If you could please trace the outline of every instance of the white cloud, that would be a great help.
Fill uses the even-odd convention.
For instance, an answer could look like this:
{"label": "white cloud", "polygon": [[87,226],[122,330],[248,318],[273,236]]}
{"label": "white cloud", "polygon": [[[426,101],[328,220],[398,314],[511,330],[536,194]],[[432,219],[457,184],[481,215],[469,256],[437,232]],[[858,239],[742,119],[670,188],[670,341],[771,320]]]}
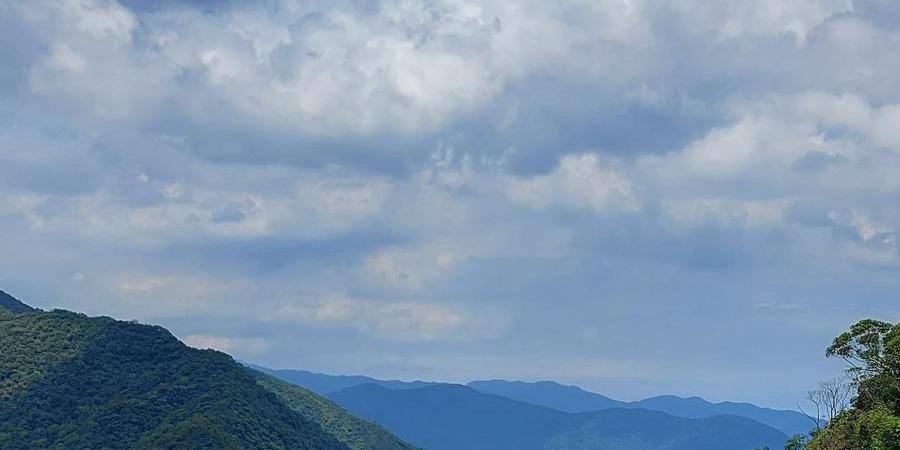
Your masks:
{"label": "white cloud", "polygon": [[[647,71],[643,57],[632,63],[610,53],[611,58],[573,58],[569,55],[633,46],[640,54],[662,44],[655,25],[658,4],[641,1],[576,2],[568,5],[527,2],[382,2],[374,14],[341,2],[320,10],[288,2],[273,1],[266,9],[234,6],[214,15],[184,8],[142,14],[140,22],[131,12],[111,0],[59,0],[14,8],[37,38],[47,42],[50,52],[30,71],[33,92],[57,102],[68,102],[73,111],[91,110],[98,118],[130,118],[144,122],[161,109],[174,107],[199,124],[212,125],[230,113],[261,128],[290,133],[333,136],[380,133],[418,134],[438,128],[477,110],[505,92],[506,86],[552,67],[561,78],[618,86]],[[831,15],[850,9],[848,0],[816,0],[783,5],[778,2],[728,2],[701,6],[676,2],[662,7],[692,30],[716,29],[724,38],[763,33],[794,33],[801,41],[809,31]]]}
{"label": "white cloud", "polygon": [[349,176],[342,179],[338,177],[322,177],[317,180],[306,180],[299,183],[295,204],[290,208],[296,208],[293,214],[302,214],[305,227],[321,230],[326,233],[343,231],[351,228],[355,225],[379,216],[392,194],[395,187],[390,180],[378,177],[359,177]]}
{"label": "white cloud", "polygon": [[566,155],[561,158],[558,165],[550,174],[527,177],[511,177],[507,183],[507,193],[511,199],[532,208],[540,210],[557,207],[601,213],[611,210],[635,211],[640,207],[632,185],[626,176],[619,174],[613,169],[602,165],[599,155],[591,153],[577,155]]}
{"label": "white cloud", "polygon": [[496,313],[476,312],[457,305],[418,301],[379,301],[335,296],[313,301],[287,303],[267,319],[271,321],[300,323],[306,325],[330,328],[350,328],[369,336],[384,340],[404,342],[459,341],[495,337],[505,331],[507,324],[503,316]]}
{"label": "white cloud", "polygon": [[694,227],[712,225],[723,227],[742,227],[752,228],[777,226],[783,223],[784,210],[788,207],[788,201],[730,201],[725,199],[707,198],[695,198],[687,200],[669,200],[664,202],[663,210],[667,219],[679,227]]}
{"label": "white cloud", "polygon": [[391,286],[414,290],[421,290],[455,268],[467,254],[460,252],[465,252],[464,248],[455,249],[451,247],[438,245],[430,248],[392,248],[383,250],[364,259],[362,263],[362,269],[365,276],[371,279],[376,283],[384,283]]}
{"label": "white cloud", "polygon": [[696,3],[685,4],[680,2],[685,14],[700,10],[715,11],[720,15],[718,19],[718,30],[721,38],[735,38],[750,34],[769,34],[790,33],[795,35],[798,42],[802,44],[811,30],[833,15],[853,10],[853,0],[807,0],[791,2],[783,2],[776,0],[763,0],[751,2],[719,2],[715,5],[702,4],[711,8],[698,7]]}

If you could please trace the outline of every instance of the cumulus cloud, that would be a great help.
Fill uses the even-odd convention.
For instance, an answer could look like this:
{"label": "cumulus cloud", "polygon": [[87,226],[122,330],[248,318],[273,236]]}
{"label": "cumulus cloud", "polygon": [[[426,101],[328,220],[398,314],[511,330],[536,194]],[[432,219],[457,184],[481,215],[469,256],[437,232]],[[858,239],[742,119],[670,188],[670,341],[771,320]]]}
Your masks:
{"label": "cumulus cloud", "polygon": [[[40,306],[64,306],[92,313],[162,322],[195,344],[267,358],[275,365],[354,369],[358,361],[406,361],[412,371],[450,370],[455,355],[486,354],[536,377],[563,374],[525,371],[533,355],[577,377],[618,377],[617,364],[650,372],[660,387],[691,365],[713,372],[730,357],[708,342],[727,340],[743,327],[766,329],[784,354],[820,354],[819,343],[831,337],[832,329],[809,330],[809,339],[795,336],[804,312],[815,310],[837,329],[856,316],[897,313],[888,300],[897,290],[900,172],[900,72],[898,6],[882,0],[724,1],[448,1],[308,2],[143,2],[103,0],[0,1],[0,98],[0,254],[0,283]],[[756,365],[728,386],[745,385],[767,358],[740,349]],[[687,346],[710,353],[706,361],[672,357]],[[370,359],[336,356],[362,346]],[[430,360],[421,349],[439,347],[447,351]],[[552,356],[573,348],[569,366]]]}
{"label": "cumulus cloud", "polygon": [[599,157],[595,154],[583,154],[581,155],[566,155],[561,158],[558,165],[550,174],[510,179],[507,193],[510,198],[527,206],[537,209],[545,209],[557,206],[601,213],[610,209],[636,210],[638,205],[631,183],[626,177],[617,173],[613,170],[602,166]]}
{"label": "cumulus cloud", "polygon": [[337,297],[332,297],[315,301],[287,304],[274,313],[268,320],[299,323],[311,326],[332,327],[346,327],[376,338],[405,342],[460,341],[500,336],[506,326],[504,318],[495,313],[488,316],[475,314],[461,306],[415,301],[378,301]]}

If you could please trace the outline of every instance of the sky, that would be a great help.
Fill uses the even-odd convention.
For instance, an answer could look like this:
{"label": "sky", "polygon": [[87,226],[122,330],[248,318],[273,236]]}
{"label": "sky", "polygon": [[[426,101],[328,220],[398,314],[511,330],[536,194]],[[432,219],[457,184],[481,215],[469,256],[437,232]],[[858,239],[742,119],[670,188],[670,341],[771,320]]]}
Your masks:
{"label": "sky", "polygon": [[0,0],[0,288],[37,307],[67,309],[163,325],[192,346],[218,348],[243,360],[275,367],[390,378],[459,381],[488,378],[558,380],[625,400],[665,393],[793,408],[806,390],[840,373],[840,365],[823,357],[832,338],[861,317],[900,321],[900,3],[888,0],[658,0],[522,1],[414,0],[331,1],[301,0],[220,1]]}

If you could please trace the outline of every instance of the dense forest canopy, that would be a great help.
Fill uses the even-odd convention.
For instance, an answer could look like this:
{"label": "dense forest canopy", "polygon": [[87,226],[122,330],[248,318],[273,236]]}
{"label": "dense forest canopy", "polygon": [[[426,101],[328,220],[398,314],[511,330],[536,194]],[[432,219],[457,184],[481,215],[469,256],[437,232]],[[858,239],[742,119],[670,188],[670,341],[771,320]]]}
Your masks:
{"label": "dense forest canopy", "polygon": [[173,449],[196,450],[246,449],[295,450],[403,450],[414,449],[379,427],[356,418],[316,394],[267,382],[222,352],[189,348],[161,327],[119,321],[105,317],[92,317],[61,310],[47,312],[35,310],[8,296],[0,309],[0,449],[111,449]]}

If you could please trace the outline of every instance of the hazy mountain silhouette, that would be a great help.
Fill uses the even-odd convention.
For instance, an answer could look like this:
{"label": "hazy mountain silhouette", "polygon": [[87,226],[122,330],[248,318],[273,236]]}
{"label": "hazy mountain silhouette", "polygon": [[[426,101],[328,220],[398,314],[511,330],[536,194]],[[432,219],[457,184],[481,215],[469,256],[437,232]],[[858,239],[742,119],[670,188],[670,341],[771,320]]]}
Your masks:
{"label": "hazy mountain silhouette", "polygon": [[[668,395],[654,397],[634,402],[623,402],[573,386],[567,386],[552,381],[532,382],[497,380],[480,380],[468,383],[469,387],[482,393],[498,395],[523,402],[571,413],[580,413],[615,408],[652,410],[687,418],[706,418],[721,415],[733,415],[748,418],[777,429],[790,436],[807,433],[812,427],[810,420],[799,412],[766,408],[747,403],[725,402],[713,403],[698,397],[685,398]],[[413,389],[441,384],[421,381],[408,382],[393,380],[381,380],[365,376],[347,376],[327,375],[301,370],[280,369],[275,370],[253,365],[257,369],[313,391],[321,395],[326,395],[343,389],[366,384],[375,384],[391,389]]]}
{"label": "hazy mountain silhouette", "polygon": [[495,394],[522,401],[569,412],[584,412],[605,409],[613,407],[646,409],[689,418],[705,418],[720,415],[734,415],[752,419],[780,430],[790,436],[797,434],[806,434],[813,426],[812,422],[803,414],[793,411],[764,408],[748,403],[725,402],[713,403],[698,397],[685,398],[671,395],[658,396],[634,402],[625,402],[617,401],[601,395],[589,392],[575,386],[566,386],[553,382],[545,382],[529,383],[517,381],[490,380],[470,382],[469,386],[481,392]]}
{"label": "hazy mountain silhouette", "polygon": [[681,450],[750,450],[759,447],[781,448],[788,437],[778,430],[750,419],[734,416],[719,416],[701,419],[682,418],[656,411],[615,408],[585,413],[569,413],[493,395],[481,393],[466,386],[443,384],[414,389],[394,390],[374,384],[366,384],[345,389],[331,394],[329,398],[356,415],[372,420],[409,442],[429,450]]}
{"label": "hazy mountain silhouette", "polygon": [[484,381],[471,381],[468,386],[480,392],[499,395],[521,401],[551,408],[566,412],[586,412],[619,407],[620,408],[627,407],[628,403],[615,400],[602,395],[586,391],[576,386],[568,386],[550,381],[545,381],[532,383],[517,381],[492,380]]}

